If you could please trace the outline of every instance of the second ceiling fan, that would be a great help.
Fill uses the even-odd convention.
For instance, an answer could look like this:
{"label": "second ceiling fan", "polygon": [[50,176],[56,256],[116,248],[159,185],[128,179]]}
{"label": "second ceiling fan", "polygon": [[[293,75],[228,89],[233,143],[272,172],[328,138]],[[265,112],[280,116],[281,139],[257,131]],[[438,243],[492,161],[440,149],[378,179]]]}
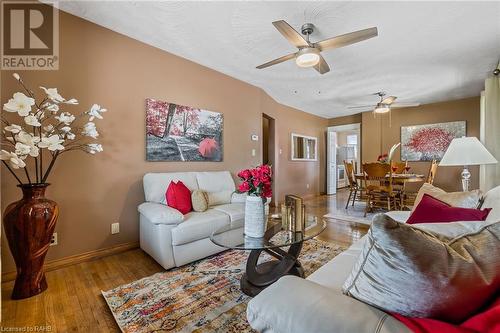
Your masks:
{"label": "second ceiling fan", "polygon": [[320,52],[331,49],[338,48],[359,42],[374,37],[378,36],[377,28],[374,27],[345,34],[320,41],[314,43],[310,42],[309,37],[314,31],[314,25],[308,22],[302,26],[301,31],[305,38],[294,29],[284,20],[280,20],[272,23],[281,34],[293,45],[298,48],[298,51],[281,57],[255,67],[259,69],[265,68],[288,60],[295,59],[296,64],[300,67],[314,67],[320,74],[324,74],[330,71],[330,67],[322,56]]}

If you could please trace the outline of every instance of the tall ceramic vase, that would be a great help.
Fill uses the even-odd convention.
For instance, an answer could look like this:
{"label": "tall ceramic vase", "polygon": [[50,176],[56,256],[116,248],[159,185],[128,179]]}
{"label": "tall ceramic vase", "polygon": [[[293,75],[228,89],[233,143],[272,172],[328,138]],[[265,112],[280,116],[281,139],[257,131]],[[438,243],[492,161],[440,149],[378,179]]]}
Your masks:
{"label": "tall ceramic vase", "polygon": [[264,206],[265,198],[258,196],[249,195],[246,197],[245,208],[245,213],[244,234],[247,236],[257,238],[263,237],[266,230],[266,224],[267,220],[265,216],[265,204]]}
{"label": "tall ceramic vase", "polygon": [[18,185],[22,190],[23,195],[22,199],[9,205],[6,209],[4,215],[4,225],[6,236],[10,249],[15,261],[17,270],[17,275],[12,295],[12,299],[21,299],[30,297],[39,294],[48,288],[43,269],[44,260],[50,244],[51,237],[53,233],[59,212],[57,203],[49,199],[45,198],[45,191],[49,184],[25,184],[23,185]]}

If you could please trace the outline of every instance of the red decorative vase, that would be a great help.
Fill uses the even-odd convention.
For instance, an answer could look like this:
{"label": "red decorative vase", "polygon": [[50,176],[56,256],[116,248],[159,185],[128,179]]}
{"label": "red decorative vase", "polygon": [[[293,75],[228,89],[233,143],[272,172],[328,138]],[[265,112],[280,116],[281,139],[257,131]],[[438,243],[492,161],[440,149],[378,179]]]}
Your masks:
{"label": "red decorative vase", "polygon": [[47,289],[47,284],[43,269],[44,260],[50,244],[51,239],[59,213],[57,203],[49,199],[45,198],[45,191],[49,184],[44,183],[42,184],[28,184],[18,185],[22,190],[23,194],[23,198],[16,202],[12,203],[6,208],[3,219],[6,236],[10,249],[15,261],[17,270],[17,275],[12,295],[12,299],[24,299],[38,294]]}

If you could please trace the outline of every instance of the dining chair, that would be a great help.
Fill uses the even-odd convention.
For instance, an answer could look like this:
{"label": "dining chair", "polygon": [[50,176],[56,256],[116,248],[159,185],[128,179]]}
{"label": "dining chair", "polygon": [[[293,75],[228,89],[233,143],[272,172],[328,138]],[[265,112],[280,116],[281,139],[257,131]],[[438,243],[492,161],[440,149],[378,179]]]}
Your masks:
{"label": "dining chair", "polygon": [[389,211],[392,209],[398,209],[399,200],[399,192],[394,190],[393,185],[393,180],[391,166],[390,164],[376,162],[374,163],[363,163],[364,179],[364,184],[366,191],[366,204],[365,215],[376,207],[385,208]]}
{"label": "dining chair", "polygon": [[358,183],[355,177],[356,164],[354,161],[350,162],[344,160],[345,171],[348,180],[350,193],[346,203],[345,209],[347,209],[352,200],[352,206],[354,206],[355,201],[360,201],[364,200],[364,190],[363,186]]}

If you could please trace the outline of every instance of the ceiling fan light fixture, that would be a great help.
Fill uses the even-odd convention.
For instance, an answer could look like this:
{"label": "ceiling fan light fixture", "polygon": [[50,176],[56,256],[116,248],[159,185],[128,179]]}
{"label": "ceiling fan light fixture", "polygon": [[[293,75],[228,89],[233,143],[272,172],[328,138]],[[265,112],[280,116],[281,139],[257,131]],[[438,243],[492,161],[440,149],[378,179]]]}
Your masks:
{"label": "ceiling fan light fixture", "polygon": [[296,58],[296,62],[297,66],[306,68],[308,67],[312,67],[316,65],[317,65],[320,60],[319,50],[315,48],[303,48],[297,52]]}
{"label": "ceiling fan light fixture", "polygon": [[387,105],[382,103],[377,103],[377,104],[374,110],[373,111],[374,113],[383,114],[381,113],[386,113],[390,111],[390,106]]}

